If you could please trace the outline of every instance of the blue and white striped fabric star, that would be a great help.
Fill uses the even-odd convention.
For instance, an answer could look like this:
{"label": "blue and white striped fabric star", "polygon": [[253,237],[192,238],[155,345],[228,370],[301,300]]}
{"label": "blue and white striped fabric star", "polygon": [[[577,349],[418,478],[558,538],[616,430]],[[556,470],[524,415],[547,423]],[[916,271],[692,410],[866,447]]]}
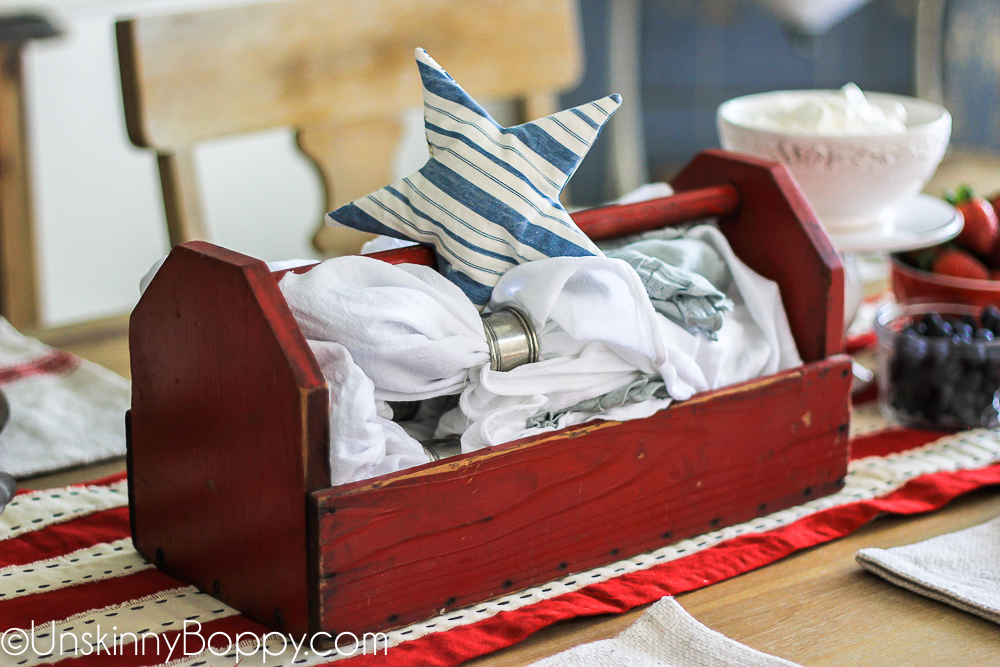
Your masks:
{"label": "blue and white striped fabric star", "polygon": [[425,129],[431,157],[418,172],[329,213],[328,223],[436,246],[440,271],[461,288],[476,305],[485,306],[498,279],[515,264],[556,256],[602,256],[601,251],[575,224],[559,201],[559,195],[620,101],[617,94],[512,128],[503,128],[422,49],[417,49],[416,57],[424,89]]}

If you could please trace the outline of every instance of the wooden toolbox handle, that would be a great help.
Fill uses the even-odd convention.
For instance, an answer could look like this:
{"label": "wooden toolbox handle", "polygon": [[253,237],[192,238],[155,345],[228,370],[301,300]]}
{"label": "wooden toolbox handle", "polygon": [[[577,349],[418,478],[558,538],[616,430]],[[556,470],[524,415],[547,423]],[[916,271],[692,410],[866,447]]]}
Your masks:
{"label": "wooden toolbox handle", "polygon": [[[671,183],[677,193],[672,196],[625,205],[611,205],[574,213],[571,217],[593,240],[599,241],[708,218],[719,218],[719,227],[737,256],[754,271],[778,284],[800,356],[807,363],[842,352],[844,337],[843,266],[831,241],[788,171],[780,164],[720,151],[702,151]],[[370,256],[393,264],[406,263],[436,265],[433,247],[422,245],[374,253]],[[302,267],[294,272],[306,272],[312,267]]]}
{"label": "wooden toolbox handle", "polygon": [[[739,207],[740,197],[738,190],[732,184],[720,184],[675,194],[671,196],[625,205],[610,205],[581,211],[571,214],[572,219],[593,241],[600,241],[640,233],[664,227],[702,219],[728,216],[734,214]],[[369,256],[394,264],[406,263],[434,265],[435,255],[431,246],[421,245],[373,253]],[[312,267],[303,267],[299,272],[303,272]]]}

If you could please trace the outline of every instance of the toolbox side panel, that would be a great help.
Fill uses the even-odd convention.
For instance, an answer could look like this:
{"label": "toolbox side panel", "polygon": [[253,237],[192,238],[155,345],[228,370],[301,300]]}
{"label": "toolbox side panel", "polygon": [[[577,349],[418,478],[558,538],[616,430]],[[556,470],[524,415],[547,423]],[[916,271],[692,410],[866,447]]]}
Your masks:
{"label": "toolbox side panel", "polygon": [[298,634],[310,631],[306,493],[330,485],[327,458],[328,396],[325,381],[270,272],[262,262],[197,241],[175,248],[147,289],[130,320],[130,346],[133,386],[129,455],[129,478],[134,542],[139,553],[166,572],[205,591],[270,627]]}
{"label": "toolbox side panel", "polygon": [[753,270],[778,284],[783,303],[800,356],[805,362],[813,362],[843,351],[844,331],[844,279],[842,263],[826,232],[789,171],[783,164],[718,150],[700,152],[670,183],[676,190],[681,191],[727,183],[737,187],[741,202],[735,214],[720,217],[719,226],[735,254]]}
{"label": "toolbox side panel", "polygon": [[835,492],[842,486],[848,459],[850,360],[838,356],[793,370],[700,395],[647,418],[622,423],[597,421],[379,478],[312,493],[310,509],[318,537],[317,554],[321,630],[363,632],[389,628],[639,554],[696,535],[741,522]]}

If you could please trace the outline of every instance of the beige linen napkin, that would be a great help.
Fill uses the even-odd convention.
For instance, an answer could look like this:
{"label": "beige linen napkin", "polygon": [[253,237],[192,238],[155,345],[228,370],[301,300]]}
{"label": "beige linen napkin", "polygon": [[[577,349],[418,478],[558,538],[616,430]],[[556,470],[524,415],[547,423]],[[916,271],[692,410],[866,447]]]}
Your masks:
{"label": "beige linen napkin", "polygon": [[581,645],[534,663],[531,667],[798,667],[793,663],[752,649],[706,627],[690,616],[673,597],[665,597],[653,605],[629,628],[614,638]]}
{"label": "beige linen napkin", "polygon": [[860,550],[856,555],[857,562],[866,569],[897,585],[930,598],[941,601],[1000,624],[1000,517],[974,527],[929,539],[915,544],[888,549],[868,548]]}

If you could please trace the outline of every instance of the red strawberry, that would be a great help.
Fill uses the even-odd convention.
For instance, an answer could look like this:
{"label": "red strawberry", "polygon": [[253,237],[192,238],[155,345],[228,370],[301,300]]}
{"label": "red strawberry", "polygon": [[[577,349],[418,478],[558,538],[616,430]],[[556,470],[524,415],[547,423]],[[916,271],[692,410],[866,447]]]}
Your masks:
{"label": "red strawberry", "polygon": [[962,278],[968,278],[982,280],[990,280],[990,271],[977,259],[969,253],[958,248],[945,248],[936,258],[932,267],[932,272],[939,274]]}
{"label": "red strawberry", "polygon": [[1000,281],[1000,270],[991,270],[990,273],[990,280],[995,281]]}
{"label": "red strawberry", "polygon": [[963,215],[965,221],[963,229],[956,240],[961,245],[970,250],[984,256],[990,256],[1000,236],[1000,221],[992,204],[984,198],[974,195],[968,186],[961,186],[955,195],[948,197]]}

